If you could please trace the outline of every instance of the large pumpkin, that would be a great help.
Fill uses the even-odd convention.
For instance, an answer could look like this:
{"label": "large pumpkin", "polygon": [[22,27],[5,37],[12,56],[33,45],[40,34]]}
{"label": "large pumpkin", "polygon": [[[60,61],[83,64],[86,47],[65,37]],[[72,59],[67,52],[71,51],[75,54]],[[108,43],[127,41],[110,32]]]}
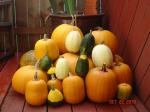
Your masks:
{"label": "large pumpkin", "polygon": [[75,104],[80,103],[84,100],[85,96],[85,93],[84,82],[82,78],[78,76],[72,76],[72,75],[68,77],[63,80],[63,88],[64,98],[67,103],[71,104]]}
{"label": "large pumpkin", "polygon": [[60,25],[54,29],[54,31],[52,33],[51,39],[53,39],[56,43],[60,51],[60,54],[66,53],[67,51],[66,47],[65,46],[66,36],[67,38],[68,33],[74,29],[75,30],[80,32],[81,37],[83,37],[83,35],[81,31],[78,27],[72,25],[66,24],[62,24]]}
{"label": "large pumpkin", "polygon": [[132,85],[132,72],[130,68],[127,64],[120,62],[118,62],[114,64],[113,67],[113,71],[115,72],[118,84],[123,83],[127,83]]}
{"label": "large pumpkin", "polygon": [[115,54],[117,52],[118,42],[117,37],[111,32],[107,30],[98,30],[100,29],[93,31],[92,33],[95,38],[95,40],[96,44],[100,44],[103,43],[110,47],[113,53]]}
{"label": "large pumpkin", "polygon": [[[72,74],[76,74],[75,70],[77,62],[78,56],[78,55],[71,53],[67,53],[63,54],[63,57],[68,60],[69,64],[69,67],[70,71]],[[89,65],[89,69],[91,69],[95,66],[94,65],[91,59],[89,58],[88,57]]]}
{"label": "large pumpkin", "polygon": [[[30,65],[26,66],[24,66],[18,69],[13,76],[12,81],[12,85],[13,89],[19,93],[24,94],[25,92],[25,87],[28,81],[32,80],[34,77],[36,70],[34,66]],[[42,71],[38,69],[38,71],[37,69],[39,79],[41,79],[45,81],[46,82],[47,82],[47,78],[46,74]]]}
{"label": "large pumpkin", "polygon": [[35,51],[35,55],[37,59],[41,59],[43,56],[48,55],[48,57],[52,60],[56,60],[54,59],[58,58],[59,54],[59,50],[56,43],[53,41],[55,40],[49,39],[44,35],[44,38],[37,41],[35,45],[35,49],[34,47]]}
{"label": "large pumpkin", "polygon": [[104,102],[108,102],[109,100],[113,99],[116,93],[117,89],[117,85],[116,78],[114,72],[110,69],[103,67],[101,68],[103,69],[97,68],[91,69],[87,75],[85,81],[87,93],[88,98],[92,101],[95,102],[100,103]]}

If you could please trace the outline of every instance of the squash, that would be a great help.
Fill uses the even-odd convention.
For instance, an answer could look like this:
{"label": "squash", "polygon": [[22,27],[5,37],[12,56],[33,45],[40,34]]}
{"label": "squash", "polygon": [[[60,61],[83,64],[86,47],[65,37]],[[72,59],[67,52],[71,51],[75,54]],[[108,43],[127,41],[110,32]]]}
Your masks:
{"label": "squash", "polygon": [[54,40],[50,39],[48,39],[46,34],[45,34],[43,39],[38,40],[35,45],[34,50],[35,48],[35,55],[37,59],[40,59],[44,57],[42,56],[48,55],[48,57],[52,60],[54,60],[58,58],[59,54],[59,50],[56,43],[55,44]]}
{"label": "squash", "polygon": [[77,62],[76,66],[75,71],[79,76],[84,77],[86,76],[89,70],[89,62],[87,56],[88,55],[82,54],[81,54],[78,59]]}
{"label": "squash", "polygon": [[57,106],[62,104],[63,102],[63,95],[60,90],[56,89],[57,88],[52,88],[49,93],[48,96],[48,104],[51,106]]}
{"label": "squash", "polygon": [[104,63],[101,69],[98,67],[91,69],[88,73],[85,79],[86,88],[87,92],[87,95],[90,100],[94,102],[99,103],[107,102],[115,97],[117,90],[117,84],[115,74],[111,69],[108,68],[107,69],[105,64]]}
{"label": "squash", "polygon": [[[28,66],[24,66],[18,69],[14,74],[12,80],[12,86],[15,91],[22,94],[25,94],[25,87],[27,83],[28,82],[33,79],[35,72],[36,71],[35,66],[29,65]],[[44,72],[39,69],[37,70],[39,79],[41,79],[45,81],[46,83],[47,81],[47,76]]]}
{"label": "squash", "polygon": [[68,60],[64,59],[66,58],[60,57],[57,62],[56,65],[56,67],[55,74],[57,78],[62,80],[63,79],[68,76],[69,72],[69,64]]}
{"label": "squash", "polygon": [[131,98],[132,92],[132,86],[126,83],[122,83],[118,85],[118,89],[117,98],[122,100],[126,100],[130,98]]}
{"label": "squash", "polygon": [[96,67],[103,67],[101,66],[105,63],[107,67],[110,67],[112,65],[113,61],[113,55],[110,48],[107,46],[103,44],[98,44],[100,45],[96,45],[93,49],[92,53],[92,57],[93,63],[94,63]]}
{"label": "squash", "polygon": [[[64,58],[68,60],[69,64],[69,70],[72,74],[76,74],[75,69],[77,64],[78,56],[78,55],[71,53],[66,53],[62,55]],[[91,69],[95,66],[94,65],[91,59],[89,58],[88,57],[89,65],[89,69]]]}
{"label": "squash", "polygon": [[102,43],[108,46],[109,48],[110,46],[111,51],[112,49],[113,54],[117,54],[116,53],[118,49],[118,40],[116,36],[111,32],[107,30],[98,29],[92,32],[93,37],[94,36],[96,44],[97,45]]}
{"label": "squash", "polygon": [[67,103],[72,104],[76,104],[80,103],[84,100],[85,96],[85,93],[84,82],[82,78],[78,76],[69,75],[69,77],[67,77],[64,79],[62,85],[63,83],[63,88],[64,98]]}
{"label": "squash", "polygon": [[81,42],[83,37],[80,36],[82,36],[79,31],[72,31],[70,32],[69,32],[66,38],[65,45],[66,48],[68,52],[77,53],[79,50]]}
{"label": "squash", "polygon": [[83,39],[80,46],[80,55],[84,50],[87,55],[91,55],[93,47],[95,46],[95,40],[92,34],[92,31],[89,32],[91,33],[86,34]]}
{"label": "squash", "polygon": [[51,76],[51,78],[47,83],[48,89],[51,90],[53,86],[56,90],[57,89],[61,91],[62,91],[62,84],[61,80],[57,79],[55,76],[55,67],[51,67],[48,71],[47,74]]}
{"label": "squash", "polygon": [[43,70],[43,71],[47,71],[51,66],[52,62],[46,54],[44,57],[43,56],[39,63],[39,68]]}
{"label": "squash", "polygon": [[123,83],[127,83],[132,85],[133,81],[132,83],[132,73],[131,69],[127,64],[120,62],[115,62],[113,65],[112,71],[113,70],[115,72],[118,84]]}
{"label": "squash", "polygon": [[83,35],[80,29],[76,26],[75,26],[68,24],[62,24],[58,26],[57,26],[52,33],[51,38],[52,39],[55,41],[59,49],[61,55],[62,54],[67,52],[66,46],[65,48],[65,44],[66,38],[69,32],[73,30],[74,27],[74,30],[79,31],[82,38],[83,36]]}
{"label": "squash", "polygon": [[36,59],[36,58],[34,54],[34,50],[29,50],[31,51],[28,51],[21,56],[20,62],[20,66],[33,65],[35,64],[37,60]]}
{"label": "squash", "polygon": [[30,81],[26,84],[25,95],[26,102],[34,106],[37,106],[42,105],[46,102],[48,93],[46,82],[44,80],[38,79],[37,73],[36,71],[34,78],[35,79]]}

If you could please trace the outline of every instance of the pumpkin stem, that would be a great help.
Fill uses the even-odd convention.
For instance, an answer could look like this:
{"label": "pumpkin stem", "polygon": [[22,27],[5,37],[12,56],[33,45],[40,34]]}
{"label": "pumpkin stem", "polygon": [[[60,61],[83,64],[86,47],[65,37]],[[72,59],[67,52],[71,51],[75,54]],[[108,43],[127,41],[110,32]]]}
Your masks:
{"label": "pumpkin stem", "polygon": [[48,38],[47,39],[48,35],[48,34],[45,33],[43,37],[43,38],[45,42]]}
{"label": "pumpkin stem", "polygon": [[101,31],[105,30],[101,27],[98,26],[93,29],[95,30]]}
{"label": "pumpkin stem", "polygon": [[51,74],[51,79],[54,80],[56,79],[54,74]]}
{"label": "pumpkin stem", "polygon": [[38,79],[38,74],[36,70],[34,77],[35,82],[36,81],[40,79]]}
{"label": "pumpkin stem", "polygon": [[90,34],[92,35],[92,30],[90,30]]}
{"label": "pumpkin stem", "polygon": [[69,76],[72,76],[73,74],[69,72]]}
{"label": "pumpkin stem", "polygon": [[62,55],[60,55],[59,58],[64,58],[64,56]]}
{"label": "pumpkin stem", "polygon": [[107,69],[105,62],[102,67],[101,71],[107,72],[106,67]]}

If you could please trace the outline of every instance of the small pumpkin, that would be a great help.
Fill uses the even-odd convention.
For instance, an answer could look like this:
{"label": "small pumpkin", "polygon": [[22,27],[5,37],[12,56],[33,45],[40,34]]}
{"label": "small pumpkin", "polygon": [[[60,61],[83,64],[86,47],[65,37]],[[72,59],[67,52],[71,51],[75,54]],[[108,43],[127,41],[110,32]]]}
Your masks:
{"label": "small pumpkin", "polygon": [[127,83],[132,85],[132,73],[131,69],[127,64],[120,62],[115,62],[113,65],[112,71],[113,70],[115,72],[118,84],[123,83]]}
{"label": "small pumpkin", "polygon": [[38,40],[35,45],[34,50],[35,48],[35,55],[37,59],[40,59],[44,57],[42,56],[48,55],[48,57],[52,60],[54,60],[58,58],[59,54],[59,50],[57,46],[57,45],[54,40],[50,39],[48,39],[46,34],[45,34],[43,39]]}
{"label": "small pumpkin", "polygon": [[61,80],[57,79],[55,76],[55,67],[51,67],[48,71],[47,73],[49,73],[47,74],[51,76],[51,78],[47,83],[48,89],[51,90],[52,88],[53,87],[61,91],[62,91],[62,84]]}
{"label": "small pumpkin", "polygon": [[63,95],[60,90],[57,89],[53,87],[49,92],[48,97],[48,104],[51,106],[57,106],[62,104],[63,102]]}
{"label": "small pumpkin", "polygon": [[107,46],[103,44],[98,44],[100,45],[96,45],[93,49],[92,53],[92,57],[93,63],[94,63],[96,67],[103,67],[101,66],[105,63],[107,67],[110,67],[112,65],[113,61],[113,55],[110,48]]}
{"label": "small pumpkin", "polygon": [[37,72],[36,73],[33,80],[30,81],[26,84],[25,95],[26,102],[34,106],[38,106],[44,104],[46,101],[48,93],[47,86],[45,81],[40,79],[39,81],[38,77]]}
{"label": "small pumpkin", "polygon": [[118,85],[118,89],[117,98],[122,100],[126,100],[130,98],[131,98],[132,92],[132,86],[126,83],[122,83]]}
{"label": "small pumpkin", "polygon": [[[24,66],[18,69],[14,74],[12,80],[12,86],[15,91],[22,94],[25,94],[25,87],[27,83],[28,82],[34,78],[34,75],[36,70],[35,66],[31,65],[27,65],[29,66]],[[46,83],[47,81],[47,76],[44,72],[39,69],[37,69],[37,71],[39,79],[41,79],[45,81]]]}
{"label": "small pumpkin", "polygon": [[82,78],[78,76],[73,75],[69,75],[69,77],[66,77],[63,81],[63,88],[64,98],[67,103],[72,104],[76,104],[80,103],[84,100],[85,96],[85,93],[84,82]]}
{"label": "small pumpkin", "polygon": [[[78,56],[78,55],[71,53],[66,53],[62,55],[64,58],[68,60],[69,64],[69,70],[72,74],[76,74],[75,69],[77,64]],[[91,59],[89,58],[88,57],[89,65],[89,69],[91,69],[95,66],[94,65]]]}
{"label": "small pumpkin", "polygon": [[63,79],[68,76],[69,72],[69,64],[68,60],[66,60],[62,55],[58,60],[56,64],[56,68],[55,73],[57,78],[62,80]]}
{"label": "small pumpkin", "polygon": [[105,64],[104,63],[101,69],[97,67],[98,68],[94,68],[89,71],[85,79],[86,88],[87,92],[87,95],[90,100],[94,102],[99,103],[107,102],[115,97],[117,90],[117,84],[115,74],[111,69],[107,68]]}
{"label": "small pumpkin", "polygon": [[83,37],[83,35],[80,29],[76,26],[75,26],[68,24],[62,24],[58,26],[57,26],[52,33],[51,38],[51,39],[55,41],[59,49],[61,55],[62,54],[67,52],[67,50],[65,46],[66,36],[67,38],[68,33],[74,29],[75,30],[79,32],[80,32],[81,37]]}
{"label": "small pumpkin", "polygon": [[20,66],[33,65],[35,65],[36,61],[37,61],[34,53],[34,50],[32,50],[25,52],[21,57],[20,62]]}
{"label": "small pumpkin", "polygon": [[107,30],[100,29],[94,30],[92,33],[93,37],[94,35],[95,41],[97,45],[102,43],[106,44],[112,51],[114,55],[117,51],[118,47],[118,40],[116,36],[111,32]]}
{"label": "small pumpkin", "polygon": [[79,51],[80,45],[83,37],[80,36],[82,36],[79,31],[72,31],[70,32],[69,32],[66,38],[65,45],[66,48],[69,52],[76,53]]}

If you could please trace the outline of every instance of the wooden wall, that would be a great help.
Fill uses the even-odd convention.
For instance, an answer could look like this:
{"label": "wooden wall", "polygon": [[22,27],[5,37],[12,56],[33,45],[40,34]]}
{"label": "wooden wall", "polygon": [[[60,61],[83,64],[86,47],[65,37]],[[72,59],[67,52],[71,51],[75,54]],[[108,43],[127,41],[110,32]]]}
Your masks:
{"label": "wooden wall", "polygon": [[109,27],[117,36],[119,40],[119,54],[120,54],[124,57],[126,61],[132,68],[135,77],[136,89],[137,93],[140,97],[144,104],[150,109],[150,86],[149,88],[150,82],[150,0],[106,0],[102,1],[104,2],[105,11],[109,19]]}

